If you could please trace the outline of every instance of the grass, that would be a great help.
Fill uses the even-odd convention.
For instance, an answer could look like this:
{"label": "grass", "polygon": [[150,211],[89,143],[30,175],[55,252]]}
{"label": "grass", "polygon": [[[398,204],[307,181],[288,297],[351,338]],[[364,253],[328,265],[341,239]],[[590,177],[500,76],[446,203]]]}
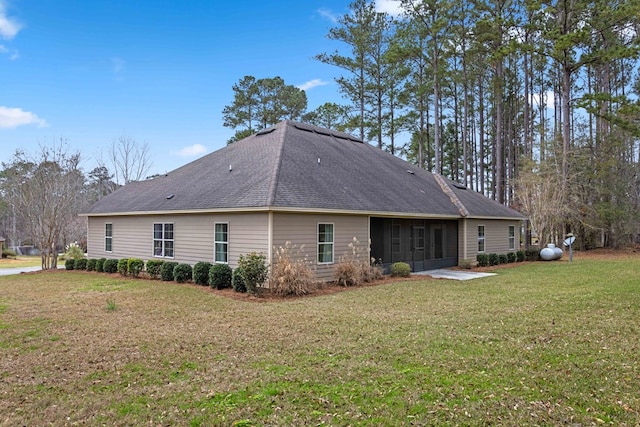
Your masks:
{"label": "grass", "polygon": [[32,267],[41,266],[42,261],[40,256],[21,256],[23,255],[12,258],[0,258],[0,269],[5,268],[15,268]]}
{"label": "grass", "polygon": [[[261,301],[255,298],[230,299],[209,288],[156,281],[130,280],[93,273],[63,271],[0,277],[0,425],[113,425],[268,426],[300,425],[405,426],[634,425],[640,424],[640,282],[640,257],[633,255],[622,258],[606,259],[576,257],[573,262],[529,263],[499,270],[497,276],[465,282],[426,279],[350,289],[340,293],[281,301]],[[105,309],[105,301],[117,301],[117,313]]]}

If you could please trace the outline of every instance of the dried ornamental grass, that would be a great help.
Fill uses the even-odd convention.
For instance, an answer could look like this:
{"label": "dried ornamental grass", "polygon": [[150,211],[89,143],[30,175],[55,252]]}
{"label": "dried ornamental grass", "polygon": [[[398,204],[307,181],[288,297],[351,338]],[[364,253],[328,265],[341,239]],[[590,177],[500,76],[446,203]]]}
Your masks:
{"label": "dried ornamental grass", "polygon": [[318,285],[308,257],[304,252],[304,244],[298,248],[287,241],[284,246],[275,248],[274,258],[269,277],[269,287],[271,292],[275,295],[283,296],[294,295],[299,296],[308,294]]}

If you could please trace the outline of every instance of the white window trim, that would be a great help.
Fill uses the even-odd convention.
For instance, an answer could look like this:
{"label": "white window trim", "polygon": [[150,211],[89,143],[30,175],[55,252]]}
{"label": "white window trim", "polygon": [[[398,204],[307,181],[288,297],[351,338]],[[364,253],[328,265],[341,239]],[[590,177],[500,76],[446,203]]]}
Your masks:
{"label": "white window trim", "polygon": [[[483,224],[478,224],[476,231],[476,235],[478,244],[478,253],[485,253],[486,251],[486,226]],[[483,231],[483,234],[481,238],[480,236],[480,227],[482,227]],[[480,241],[482,241],[483,250],[480,250],[479,245],[480,247]]]}
{"label": "white window trim", "polygon": [[[105,246],[104,251],[107,253],[112,253],[113,251],[113,223],[105,223],[105,242]],[[111,236],[107,236],[107,225],[111,225]],[[107,250],[106,248],[107,244],[107,239],[111,240],[110,241],[111,250]]]}
{"label": "white window trim", "polygon": [[[515,227],[514,225],[509,225],[508,228],[508,239],[509,249],[510,251],[514,251],[516,250],[515,239],[516,234]],[[513,237],[511,234],[511,230],[513,230]]]}
{"label": "white window trim", "polygon": [[[335,223],[327,222],[318,222],[316,226],[316,238],[317,242],[316,251],[316,263],[319,265],[327,265],[334,264],[335,260]],[[320,242],[319,238],[320,232],[320,225],[332,225],[332,242]],[[320,244],[325,245],[331,244],[332,251],[331,252],[331,261],[327,262],[320,262],[319,260],[320,248]]]}
{"label": "white window trim", "polygon": [[[155,258],[162,258],[175,259],[175,226],[174,222],[154,222],[152,230],[152,256]],[[173,242],[173,256],[165,256],[165,242],[169,241]],[[171,224],[174,237],[170,239],[165,238],[165,225]],[[156,240],[162,241],[162,255],[156,255],[154,249]],[[162,239],[155,239],[155,226],[158,224],[162,225]]]}
{"label": "white window trim", "polygon": [[[213,255],[213,259],[214,263],[221,264],[229,264],[229,257],[230,241],[229,243],[230,227],[229,222],[214,222],[214,240]],[[216,225],[222,224],[227,226],[226,235],[227,233],[227,241],[216,241]],[[226,256],[227,260],[226,262],[218,261],[216,259],[216,245],[219,243],[226,245]]]}

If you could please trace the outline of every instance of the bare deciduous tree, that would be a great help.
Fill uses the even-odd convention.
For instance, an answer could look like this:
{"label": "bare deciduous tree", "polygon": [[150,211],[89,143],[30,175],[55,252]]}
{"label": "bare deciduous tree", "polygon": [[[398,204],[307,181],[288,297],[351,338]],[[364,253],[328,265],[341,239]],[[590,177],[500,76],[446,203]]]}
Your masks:
{"label": "bare deciduous tree", "polygon": [[126,184],[132,181],[138,181],[144,179],[152,164],[149,154],[150,147],[146,142],[142,144],[138,144],[135,139],[125,136],[121,136],[113,141],[109,149],[108,156],[112,167],[111,169],[114,174],[115,182],[119,184]]}
{"label": "bare deciduous tree", "polygon": [[22,152],[16,152],[12,162],[5,170],[7,180],[2,183],[10,190],[6,192],[36,245],[41,251],[43,269],[57,268],[57,248],[67,227],[75,218],[82,205],[82,195],[85,177],[79,167],[80,153],[68,154],[63,140],[58,146],[42,147],[38,155],[32,158]]}
{"label": "bare deciduous tree", "polygon": [[521,211],[528,216],[533,232],[537,234],[541,248],[549,242],[557,242],[557,237],[562,236],[561,227],[567,217],[566,198],[563,190],[562,177],[555,167],[543,163],[522,173],[516,183],[518,201],[521,207]]}

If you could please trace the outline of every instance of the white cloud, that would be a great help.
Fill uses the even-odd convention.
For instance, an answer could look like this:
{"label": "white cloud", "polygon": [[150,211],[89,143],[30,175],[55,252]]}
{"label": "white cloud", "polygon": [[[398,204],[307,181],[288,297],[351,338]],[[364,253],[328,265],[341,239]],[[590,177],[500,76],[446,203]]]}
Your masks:
{"label": "white cloud", "polygon": [[387,13],[392,16],[396,17],[402,15],[404,11],[399,0],[375,0],[375,8],[377,12],[383,13]]}
{"label": "white cloud", "polygon": [[327,19],[333,23],[334,24],[338,23],[338,15],[334,14],[334,13],[327,9],[322,8],[317,10],[317,11],[323,18]]}
{"label": "white cloud", "polygon": [[193,145],[185,147],[174,153],[181,157],[194,157],[207,152],[208,151],[206,147],[200,144],[193,144]]}
{"label": "white cloud", "polygon": [[297,86],[297,88],[298,88],[305,91],[315,87],[320,86],[327,85],[328,83],[319,79],[314,79]]}
{"label": "white cloud", "polygon": [[0,129],[11,129],[25,125],[35,125],[39,127],[44,127],[48,126],[47,122],[33,113],[25,111],[19,108],[12,108],[0,106]]}
{"label": "white cloud", "polygon": [[19,54],[17,50],[13,50],[5,46],[0,44],[0,54],[5,54],[9,55],[9,60],[14,60],[18,58]]}
{"label": "white cloud", "polygon": [[[555,95],[553,91],[548,91],[544,94],[544,98],[543,100],[547,109],[551,109],[551,110],[555,108],[555,103],[554,105],[555,100],[554,97]],[[538,94],[531,94],[531,104],[535,106],[540,106],[541,102],[540,95]]]}
{"label": "white cloud", "polygon": [[14,19],[7,16],[6,11],[6,1],[0,0],[0,36],[4,39],[9,40],[13,38],[19,32],[22,27],[22,25]]}

